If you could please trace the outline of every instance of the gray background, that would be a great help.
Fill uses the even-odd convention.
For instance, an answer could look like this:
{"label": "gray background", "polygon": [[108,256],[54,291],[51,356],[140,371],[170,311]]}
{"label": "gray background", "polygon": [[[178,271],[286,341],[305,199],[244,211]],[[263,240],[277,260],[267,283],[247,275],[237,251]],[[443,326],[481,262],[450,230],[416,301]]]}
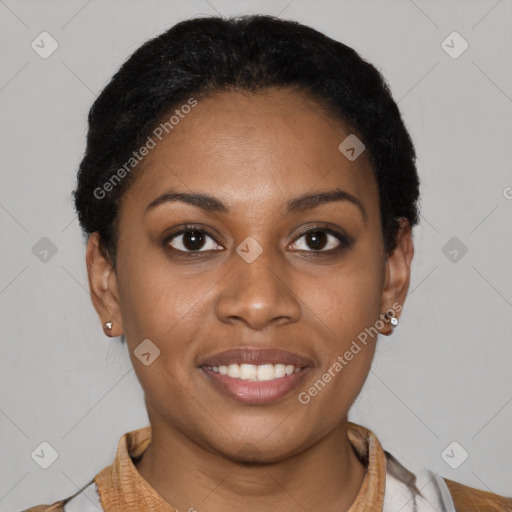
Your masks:
{"label": "gray background", "polygon": [[[512,355],[510,327],[512,308],[512,245],[511,241],[512,179],[510,160],[512,117],[512,1],[307,1],[302,0],[206,1],[44,1],[0,0],[1,187],[0,192],[1,254],[0,289],[1,335],[0,437],[2,441],[0,475],[0,511],[11,511],[69,496],[113,460],[120,435],[148,424],[141,391],[124,345],[105,337],[89,299],[82,239],[71,202],[76,170],[84,149],[87,110],[115,70],[144,41],[184,18],[210,14],[267,13],[302,21],[351,46],[380,69],[388,81],[416,145],[423,195],[421,224],[414,232],[416,248],[409,296],[398,328],[392,337],[379,339],[373,370],[349,417],[373,430],[385,448],[412,470],[428,467],[446,477],[496,493],[512,495]],[[30,456],[43,440],[48,442],[58,451],[58,459],[45,471]],[[30,47],[43,30],[49,32],[60,46],[45,60]],[[459,58],[449,56],[441,42],[455,30],[470,44]],[[44,254],[45,236],[58,251]],[[462,41],[451,38],[445,43],[460,51]],[[449,466],[461,462],[465,449],[470,455],[456,470]],[[443,452],[454,441],[458,442],[453,451]]]}

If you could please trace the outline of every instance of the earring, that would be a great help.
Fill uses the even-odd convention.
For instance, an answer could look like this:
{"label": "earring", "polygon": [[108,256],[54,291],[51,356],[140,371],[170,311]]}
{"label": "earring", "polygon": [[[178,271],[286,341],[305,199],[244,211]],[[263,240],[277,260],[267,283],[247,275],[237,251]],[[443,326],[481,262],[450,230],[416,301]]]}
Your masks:
{"label": "earring", "polygon": [[393,327],[396,327],[398,324],[398,318],[394,316],[394,312],[391,314],[389,314],[389,311],[385,313],[384,316],[390,322]]}
{"label": "earring", "polygon": [[113,323],[114,322],[110,321],[104,324],[103,328],[109,330],[109,331],[112,330],[113,324]]}

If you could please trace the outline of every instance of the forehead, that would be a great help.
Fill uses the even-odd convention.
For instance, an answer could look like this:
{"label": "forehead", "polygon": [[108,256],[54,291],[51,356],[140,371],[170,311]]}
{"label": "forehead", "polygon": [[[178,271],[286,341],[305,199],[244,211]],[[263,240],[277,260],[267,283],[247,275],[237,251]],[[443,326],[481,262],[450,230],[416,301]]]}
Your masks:
{"label": "forehead", "polygon": [[135,178],[122,203],[137,209],[148,204],[167,190],[207,193],[215,196],[235,209],[251,207],[251,211],[280,209],[288,199],[305,193],[336,188],[341,188],[359,198],[369,212],[376,212],[378,207],[378,189],[367,158],[364,152],[352,162],[339,150],[339,146],[351,133],[350,128],[330,115],[326,110],[307,95],[284,89],[268,89],[257,93],[232,91],[218,93],[198,100],[193,108],[180,110],[178,105],[168,117],[174,116],[160,140],[154,136],[155,145],[137,168]]}

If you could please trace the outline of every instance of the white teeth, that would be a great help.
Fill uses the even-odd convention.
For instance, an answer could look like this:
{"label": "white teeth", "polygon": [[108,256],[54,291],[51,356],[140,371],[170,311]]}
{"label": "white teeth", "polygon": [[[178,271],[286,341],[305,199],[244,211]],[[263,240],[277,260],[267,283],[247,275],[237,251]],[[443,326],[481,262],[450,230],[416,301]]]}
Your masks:
{"label": "white teeth", "polygon": [[240,379],[245,380],[257,380],[257,375],[258,369],[259,368],[254,365],[246,364],[241,364],[240,367]]}
{"label": "white teeth", "polygon": [[275,370],[275,377],[278,378],[284,377],[286,374],[285,370],[286,366],[287,365],[281,364],[276,364],[275,366],[274,364]]}
{"label": "white teeth", "polygon": [[273,380],[275,377],[275,368],[273,364],[267,364],[263,365],[259,365],[257,368],[257,380],[260,381],[264,381]]}
{"label": "white teeth", "polygon": [[240,368],[238,364],[230,364],[227,368],[227,374],[229,377],[236,378],[240,378]]}
{"label": "white teeth", "polygon": [[300,371],[302,367],[295,367],[294,365],[274,364],[250,365],[252,364],[231,364],[229,365],[222,365],[208,368],[214,372],[222,375],[226,375],[232,378],[238,378],[242,380],[259,381],[268,381],[284,377]]}

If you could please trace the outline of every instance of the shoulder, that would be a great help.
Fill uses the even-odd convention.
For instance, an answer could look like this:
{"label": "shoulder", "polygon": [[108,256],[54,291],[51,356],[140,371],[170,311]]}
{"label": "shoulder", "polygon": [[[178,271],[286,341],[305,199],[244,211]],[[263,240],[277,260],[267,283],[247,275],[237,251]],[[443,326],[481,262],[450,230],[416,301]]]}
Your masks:
{"label": "shoulder", "polygon": [[64,512],[64,507],[66,500],[60,500],[50,505],[39,505],[31,507],[20,512]]}
{"label": "shoulder", "polygon": [[95,481],[93,479],[72,495],[64,499],[59,500],[49,505],[41,505],[33,506],[20,512],[97,512],[103,510],[100,500],[99,495]]}
{"label": "shoulder", "polygon": [[505,497],[489,492],[470,487],[454,481],[444,478],[444,480],[450,492],[457,512],[512,512],[512,497]]}

